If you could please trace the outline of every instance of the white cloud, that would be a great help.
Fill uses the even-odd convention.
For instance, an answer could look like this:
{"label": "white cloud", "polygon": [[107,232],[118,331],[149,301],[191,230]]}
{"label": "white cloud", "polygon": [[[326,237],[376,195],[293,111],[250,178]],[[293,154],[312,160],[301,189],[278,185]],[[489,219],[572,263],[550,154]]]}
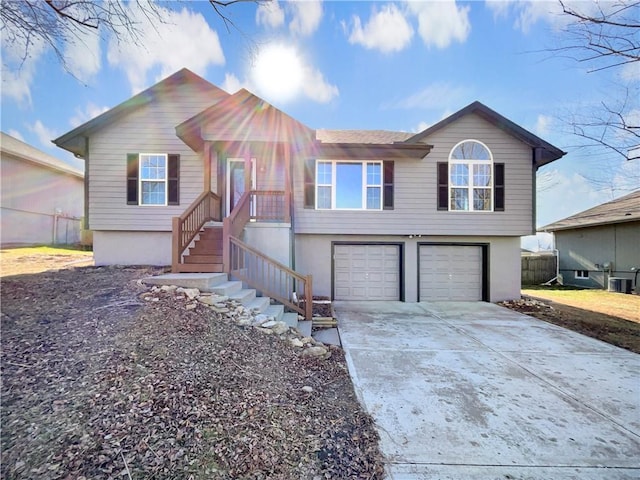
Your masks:
{"label": "white cloud", "polygon": [[7,42],[5,33],[2,35],[1,52],[2,62],[1,71],[2,81],[1,96],[13,99],[19,104],[23,104],[27,106],[31,106],[31,86],[34,80],[37,64],[45,52],[46,47],[43,41],[38,37],[30,38],[30,42],[28,51],[28,55],[24,55],[26,46],[22,37],[15,37],[15,42]]}
{"label": "white cloud", "polygon": [[551,127],[553,123],[553,118],[547,115],[540,114],[537,118],[536,123],[532,131],[537,135],[543,137],[551,133]]}
{"label": "white cloud", "polygon": [[640,67],[637,62],[631,62],[633,63],[628,63],[623,66],[620,73],[621,77],[624,81],[631,82],[640,82]]}
{"label": "white cloud", "polygon": [[470,6],[459,7],[454,0],[442,1],[412,1],[408,2],[409,10],[417,16],[418,20],[418,31],[425,45],[429,47],[434,46],[438,48],[445,48],[455,41],[462,43],[467,39],[471,29],[469,18]]}
{"label": "white cloud", "polygon": [[340,94],[338,87],[327,82],[322,73],[318,70],[308,66],[304,67],[303,87],[303,91],[307,98],[319,103],[328,103]]}
{"label": "white cloud", "polygon": [[242,88],[246,88],[245,84],[238,79],[238,77],[231,73],[226,73],[224,81],[221,86],[222,89],[231,94],[235,93]]}
{"label": "white cloud", "polygon": [[392,104],[382,106],[388,108],[399,108],[412,109],[416,108],[439,109],[443,109],[460,108],[470,96],[469,90],[464,87],[456,86],[441,82],[430,84],[420,91]]}
{"label": "white cloud", "polygon": [[304,97],[318,103],[328,103],[340,94],[338,87],[327,81],[322,73],[305,59],[292,45],[284,43],[273,43],[266,46],[259,51],[250,69],[248,77],[243,81],[232,74],[226,74],[223,88],[231,93],[242,87],[254,92],[270,102],[285,103]]}
{"label": "white cloud", "polygon": [[76,108],[75,114],[69,121],[70,125],[74,128],[88,121],[109,110],[107,106],[100,107],[91,102],[89,102],[84,109]]}
{"label": "white cloud", "polygon": [[257,25],[263,25],[272,28],[276,28],[282,26],[285,20],[285,14],[278,1],[277,0],[267,2],[259,3],[256,12],[256,21]]}
{"label": "white cloud", "polygon": [[349,43],[354,44],[359,44],[368,49],[377,49],[384,53],[388,53],[402,50],[410,44],[414,31],[402,12],[393,4],[389,4],[382,7],[378,12],[375,6],[368,21],[363,28],[360,17],[356,16],[353,17],[353,27],[349,36]]}
{"label": "white cloud", "polygon": [[290,31],[295,34],[306,36],[310,35],[316,31],[320,23],[323,14],[322,3],[320,0],[307,0],[303,1],[292,1],[287,4],[292,13],[293,17],[289,25]]}
{"label": "white cloud", "polygon": [[138,32],[139,40],[123,38],[119,43],[115,38],[110,38],[107,57],[110,65],[121,68],[125,71],[131,85],[133,93],[137,93],[148,84],[147,75],[150,70],[159,68],[160,72],[156,81],[184,67],[204,76],[209,65],[224,65],[225,58],[216,32],[210,28],[204,17],[185,8],[179,11],[172,11],[161,7],[157,7],[165,19],[163,24],[153,24],[146,19],[134,2],[127,7],[135,19],[139,20],[141,26]]}
{"label": "white cloud", "polygon": [[14,129],[9,129],[7,133],[11,136],[23,142],[25,142],[25,140],[22,134],[18,131]]}
{"label": "white cloud", "polygon": [[69,71],[73,75],[81,81],[88,82],[94,75],[98,73],[101,67],[101,46],[100,37],[97,31],[86,29],[77,32],[76,37],[72,42],[70,41],[65,44],[64,55],[65,64]]}
{"label": "white cloud", "polygon": [[57,133],[53,130],[47,127],[38,119],[33,125],[29,125],[27,128],[37,136],[38,140],[42,146],[48,148],[52,148],[52,140],[58,137]]}

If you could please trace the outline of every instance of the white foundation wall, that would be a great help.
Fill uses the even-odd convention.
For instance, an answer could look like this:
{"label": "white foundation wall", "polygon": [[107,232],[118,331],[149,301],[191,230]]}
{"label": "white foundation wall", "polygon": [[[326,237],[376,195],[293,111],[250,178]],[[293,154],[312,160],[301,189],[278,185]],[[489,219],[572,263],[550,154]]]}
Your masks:
{"label": "white foundation wall", "polygon": [[520,237],[450,236],[426,236],[409,238],[408,236],[331,235],[309,235],[297,234],[295,240],[295,270],[302,274],[313,274],[313,295],[331,296],[332,273],[331,242],[389,242],[403,245],[404,289],[404,301],[409,302],[416,302],[418,297],[418,243],[463,243],[488,244],[489,300],[493,302],[520,298],[521,273],[520,246]]}
{"label": "white foundation wall", "polygon": [[139,232],[117,231],[93,231],[94,257],[95,265],[142,265],[165,266],[171,265],[172,232]]}
{"label": "white foundation wall", "polygon": [[244,230],[244,242],[257,250],[286,266],[291,268],[291,226],[287,223],[256,223],[247,223]]}

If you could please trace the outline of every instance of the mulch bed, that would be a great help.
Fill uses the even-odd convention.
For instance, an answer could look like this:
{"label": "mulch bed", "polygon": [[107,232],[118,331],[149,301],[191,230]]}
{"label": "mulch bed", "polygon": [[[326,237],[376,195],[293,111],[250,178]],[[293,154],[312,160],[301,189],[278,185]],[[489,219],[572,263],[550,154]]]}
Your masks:
{"label": "mulch bed", "polygon": [[297,350],[276,337],[245,328],[200,304],[193,309],[188,300],[169,295],[151,297],[137,280],[158,271],[153,269],[89,267],[2,278],[2,346],[1,477],[7,479],[259,479],[384,478],[376,430],[356,399],[341,350],[334,347],[328,360],[301,357]]}

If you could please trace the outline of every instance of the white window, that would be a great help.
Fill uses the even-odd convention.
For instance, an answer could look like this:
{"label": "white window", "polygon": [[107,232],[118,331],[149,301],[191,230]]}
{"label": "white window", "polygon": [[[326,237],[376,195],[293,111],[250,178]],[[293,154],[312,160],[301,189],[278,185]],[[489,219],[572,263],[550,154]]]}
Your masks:
{"label": "white window", "polygon": [[139,175],[140,189],[139,187],[140,196],[139,205],[167,205],[167,154],[139,154]]}
{"label": "white window", "polygon": [[383,204],[382,183],[383,179],[382,162],[318,161],[316,165],[316,209],[381,210]]}
{"label": "white window", "polygon": [[585,279],[589,278],[589,271],[587,270],[576,270],[575,273],[575,278],[578,279]]}
{"label": "white window", "polygon": [[493,187],[493,160],[491,152],[483,143],[475,140],[466,140],[456,145],[452,150],[449,159],[449,211],[492,211]]}

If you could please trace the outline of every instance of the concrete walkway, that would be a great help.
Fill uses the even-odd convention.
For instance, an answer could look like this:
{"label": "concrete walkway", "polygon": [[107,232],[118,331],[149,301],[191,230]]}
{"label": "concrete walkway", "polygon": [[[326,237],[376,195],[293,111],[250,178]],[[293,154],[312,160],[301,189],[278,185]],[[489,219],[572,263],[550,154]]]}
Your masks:
{"label": "concrete walkway", "polygon": [[469,480],[506,479],[549,480],[640,479],[640,356],[573,332],[491,304],[450,302],[413,304],[397,302],[335,302],[334,306],[350,372],[359,398],[376,422],[389,478],[396,480],[407,479]]}

